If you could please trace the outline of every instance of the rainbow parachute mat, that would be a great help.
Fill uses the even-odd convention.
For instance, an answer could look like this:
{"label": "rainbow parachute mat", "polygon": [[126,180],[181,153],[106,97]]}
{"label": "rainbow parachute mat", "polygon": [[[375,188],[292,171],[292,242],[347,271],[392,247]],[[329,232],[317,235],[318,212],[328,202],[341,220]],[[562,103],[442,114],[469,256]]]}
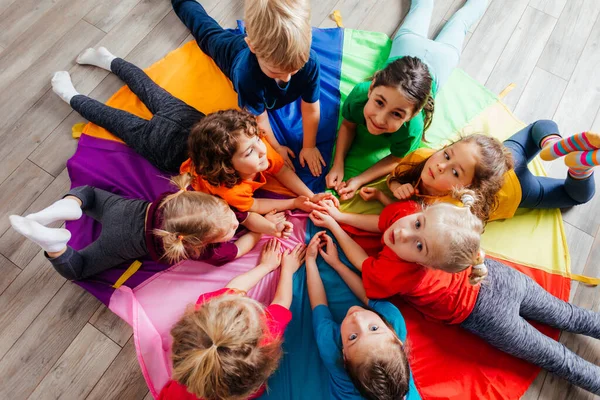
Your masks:
{"label": "rainbow parachute mat", "polygon": [[[146,259],[106,271],[89,280],[78,282],[133,327],[138,360],[152,394],[156,397],[170,376],[169,352],[171,344],[169,330],[189,303],[195,302],[200,294],[220,288],[233,277],[255,266],[262,241],[251,253],[219,269],[201,262],[185,261],[171,267]],[[399,304],[408,328],[408,345],[412,373],[419,393],[410,393],[410,398],[437,399],[519,399],[540,370],[536,367],[498,351],[460,328],[427,321],[410,306]],[[555,296],[568,301],[570,286],[569,257],[559,210],[520,211],[514,219],[490,223],[484,236],[484,246],[487,252],[529,275]],[[329,164],[340,118],[340,105],[356,83],[367,80],[387,58],[391,43],[385,34],[337,28],[313,30],[313,49],[317,52],[321,66],[321,118],[317,145]],[[104,129],[89,123],[85,128],[76,152],[67,164],[73,186],[92,185],[128,197],[152,200],[170,187],[166,177]],[[484,132],[503,140],[525,125],[515,119],[497,97],[461,71],[457,69],[438,95],[433,125],[427,133],[427,146],[438,147],[461,133]],[[269,391],[263,398],[328,400],[328,376],[320,360],[313,336],[311,312],[305,286],[304,268],[300,268],[294,279],[293,319],[286,332],[284,347],[285,354],[279,369],[269,381]],[[151,78],[171,93],[205,113],[237,106],[237,97],[230,82],[194,42],[189,42],[146,70]],[[300,105],[296,103],[274,112],[270,117],[277,139],[299,153],[302,137]],[[334,317],[342,319],[348,307],[358,302],[334,271],[321,262],[319,266]],[[102,227],[89,217],[66,224],[73,235],[70,246],[83,248],[97,237]],[[149,119],[152,115],[127,87],[123,87],[106,103]],[[303,213],[289,213],[295,228],[292,238],[283,243],[287,248],[306,241],[317,231]],[[261,281],[248,295],[267,303],[273,298],[279,272],[274,272]],[[299,176],[314,190],[324,190],[324,176],[314,179],[308,170],[296,165]],[[355,212],[376,213],[381,210],[371,204],[353,201],[343,206]],[[349,157],[346,163],[346,177],[354,175],[358,169],[364,169],[360,157]],[[265,189],[284,195],[289,192],[274,180]],[[556,339],[559,332],[540,325],[540,330]],[[549,251],[533,254],[529,250],[532,243]],[[544,174],[538,160],[531,166],[536,173]]]}

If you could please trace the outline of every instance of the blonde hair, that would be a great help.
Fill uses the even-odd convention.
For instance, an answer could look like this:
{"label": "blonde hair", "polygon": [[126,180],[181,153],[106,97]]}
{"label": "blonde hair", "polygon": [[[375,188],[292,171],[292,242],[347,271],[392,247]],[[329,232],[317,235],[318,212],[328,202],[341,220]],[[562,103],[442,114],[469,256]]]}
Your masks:
{"label": "blonde hair", "polygon": [[458,206],[445,202],[436,203],[424,209],[428,227],[438,233],[435,239],[430,245],[430,259],[427,266],[451,273],[461,272],[471,266],[478,266],[472,270],[470,277],[470,283],[474,285],[480,282],[487,274],[487,270],[483,264],[483,259],[480,259],[480,249],[481,235],[484,229],[484,224],[473,211],[478,199],[474,191],[462,189],[453,191],[453,197],[461,199],[463,206]]}
{"label": "blonde hair", "polygon": [[270,334],[266,324],[263,306],[255,300],[236,294],[226,294],[211,299],[198,306],[188,308],[183,316],[170,331],[173,338],[172,352],[173,370],[172,378],[187,387],[188,391],[196,396],[207,400],[220,399],[245,399],[259,389],[276,369],[282,355],[281,340],[265,337]]}
{"label": "blonde hair", "polygon": [[284,72],[290,72],[298,70],[304,66],[310,57],[310,49],[312,37],[310,0],[245,0],[245,15],[246,29],[249,43],[257,57],[263,59]]}
{"label": "blonde hair", "polygon": [[187,190],[193,179],[188,173],[171,178],[171,182],[178,187],[179,191],[166,197],[159,206],[162,210],[163,216],[162,229],[155,229],[153,233],[162,239],[164,250],[164,258],[170,263],[175,263],[183,259],[196,258],[201,254],[206,245],[214,242],[228,232],[224,227],[223,220],[227,220],[228,215],[232,212],[226,202],[219,198],[205,193]]}

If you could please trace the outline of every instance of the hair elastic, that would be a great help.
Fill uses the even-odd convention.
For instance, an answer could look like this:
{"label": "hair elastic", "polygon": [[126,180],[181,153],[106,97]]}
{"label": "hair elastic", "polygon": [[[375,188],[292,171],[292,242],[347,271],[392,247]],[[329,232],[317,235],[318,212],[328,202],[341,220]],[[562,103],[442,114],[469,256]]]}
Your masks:
{"label": "hair elastic", "polygon": [[177,238],[182,241],[183,241],[184,237],[183,235],[178,235]]}
{"label": "hair elastic", "polygon": [[465,194],[461,196],[461,201],[465,207],[466,206],[469,207],[473,205],[475,201],[475,197],[470,194]]}
{"label": "hair elastic", "polygon": [[485,252],[481,249],[480,249],[476,260],[476,264],[475,264],[471,267],[474,269],[485,269],[486,267],[484,263],[485,257]]}

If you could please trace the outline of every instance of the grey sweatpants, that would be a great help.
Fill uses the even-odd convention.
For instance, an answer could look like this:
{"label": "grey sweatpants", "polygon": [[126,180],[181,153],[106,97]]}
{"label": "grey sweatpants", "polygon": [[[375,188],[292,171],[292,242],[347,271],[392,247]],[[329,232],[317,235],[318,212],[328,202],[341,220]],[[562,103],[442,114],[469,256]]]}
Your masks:
{"label": "grey sweatpants", "polygon": [[60,275],[70,280],[84,279],[103,271],[117,266],[127,261],[131,261],[148,254],[145,239],[145,220],[146,212],[149,202],[143,200],[129,199],[89,186],[80,186],[72,189],[68,194],[79,198],[82,202],[82,211],[86,214],[102,224],[102,230],[98,239],[83,249],[78,251],[68,246],[66,251],[58,257],[48,259]]}
{"label": "grey sweatpants", "polygon": [[526,319],[540,322],[559,329],[600,339],[600,313],[578,307],[556,298],[545,290],[529,277],[497,261],[487,259],[486,263],[489,273],[481,286],[474,310],[461,326],[484,339],[492,345],[514,356],[531,362],[578,386],[596,394],[600,394],[600,367],[586,361],[558,342],[546,336],[529,324]]}
{"label": "grey sweatpants", "polygon": [[193,125],[202,119],[206,115],[173,96],[155,83],[140,69],[134,65],[119,58],[115,58],[111,64],[111,71],[127,84],[131,90],[146,106],[153,115],[149,121],[122,110],[113,108],[83,95],[75,95],[70,102],[71,107],[88,120],[104,128],[122,140],[129,146],[159,169],[171,173],[178,173],[180,166],[188,157],[188,142],[189,133]]}

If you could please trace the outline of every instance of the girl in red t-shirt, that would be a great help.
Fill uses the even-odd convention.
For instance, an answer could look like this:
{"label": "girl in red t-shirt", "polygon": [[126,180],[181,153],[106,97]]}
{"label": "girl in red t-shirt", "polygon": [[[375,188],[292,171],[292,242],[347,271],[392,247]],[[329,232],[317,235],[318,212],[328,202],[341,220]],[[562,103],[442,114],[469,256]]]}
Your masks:
{"label": "girl in red t-shirt", "polygon": [[[451,324],[458,324],[501,350],[535,364],[595,394],[600,394],[600,368],[573,353],[560,343],[544,335],[528,323],[526,319],[538,321],[559,329],[587,335],[600,339],[600,313],[574,306],[551,295],[529,277],[495,260],[485,259],[479,247],[483,224],[470,210],[475,200],[471,194],[461,198],[464,208],[447,203],[438,203],[423,209],[416,202],[404,201],[387,206],[379,216],[348,214],[339,213],[331,204],[323,203],[329,214],[316,211],[311,212],[311,220],[318,226],[330,229],[352,264],[362,272],[366,294],[370,298],[384,298],[398,294],[429,318]],[[373,232],[383,232],[383,249],[376,257],[368,257],[366,253],[340,226],[334,219]],[[472,285],[485,277],[483,285]]]}
{"label": "girl in red t-shirt", "polygon": [[[264,393],[266,381],[276,369],[282,354],[282,338],[286,327],[292,316],[289,310],[293,294],[292,282],[293,276],[303,262],[306,250],[304,245],[299,244],[292,250],[281,251],[279,242],[272,238],[263,248],[259,264],[249,271],[234,278],[222,289],[201,295],[195,306],[191,306],[170,331],[173,338],[172,353],[173,369],[172,378],[162,390],[159,400],[234,399],[253,399]],[[280,279],[274,298],[268,308],[246,296],[246,292],[256,285],[262,278],[281,265]]]}

